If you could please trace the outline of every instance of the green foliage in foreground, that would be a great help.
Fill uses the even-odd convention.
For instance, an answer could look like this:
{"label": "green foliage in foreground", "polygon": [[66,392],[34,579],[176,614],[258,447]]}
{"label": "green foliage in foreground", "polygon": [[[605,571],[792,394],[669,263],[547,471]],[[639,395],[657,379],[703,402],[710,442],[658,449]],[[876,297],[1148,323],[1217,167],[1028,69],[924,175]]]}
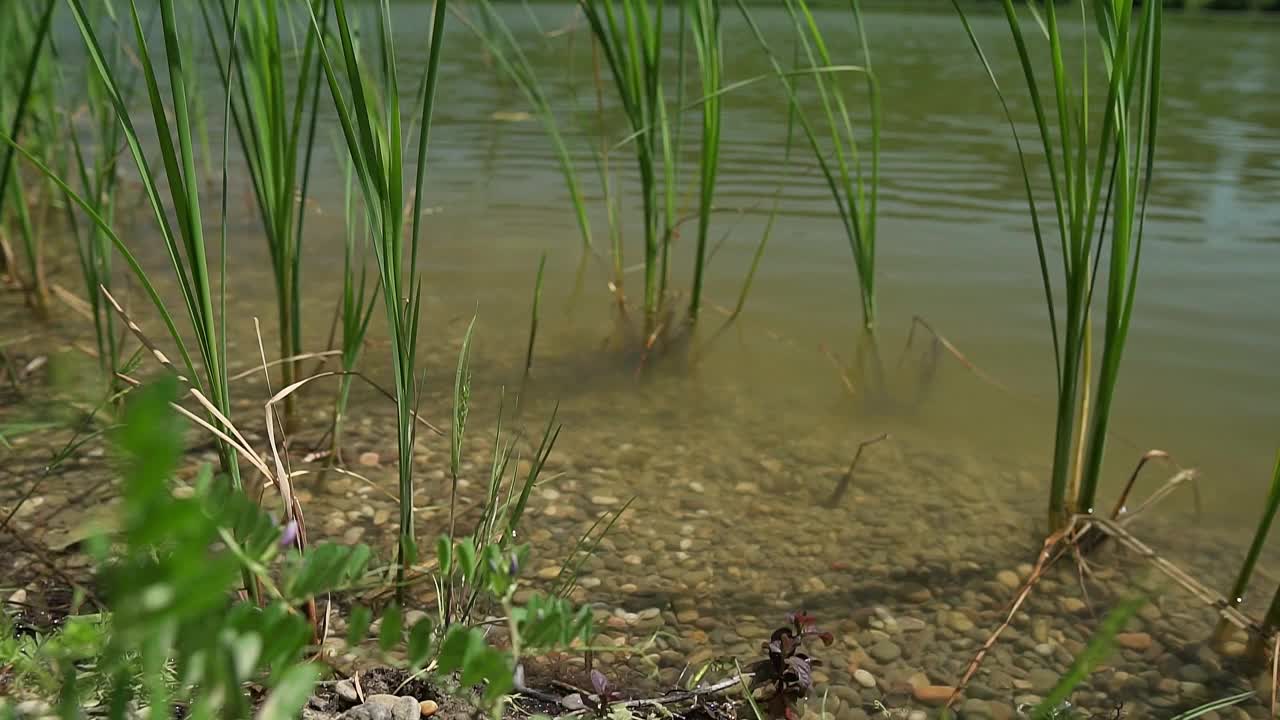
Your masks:
{"label": "green foliage in foreground", "polygon": [[[254,711],[244,685],[254,683],[266,690],[257,718],[295,718],[321,672],[320,667],[304,660],[314,649],[313,628],[299,608],[316,595],[360,585],[371,577],[369,547],[323,543],[301,556],[292,546],[292,526],[281,527],[238,489],[214,479],[206,465],[191,487],[175,488],[173,478],[181,459],[183,426],[172,407],[178,385],[171,379],[133,393],[116,440],[127,465],[118,535],[93,537],[88,547],[98,566],[98,583],[112,609],[104,615],[72,616],[55,636],[16,639],[6,620],[0,620],[0,664],[13,668],[16,689],[58,699],[61,717],[78,718],[82,707],[93,706],[110,719],[134,716],[140,707],[186,707],[196,718],[248,718]],[[418,671],[433,663],[436,675],[457,673],[462,687],[482,686],[484,700],[492,710],[513,687],[519,651],[562,647],[591,637],[591,617],[586,608],[575,613],[564,600],[536,595],[521,607],[513,603],[519,569],[528,548],[466,541],[455,545],[441,538],[441,574],[456,576],[504,608],[515,652],[491,648],[481,631],[462,623],[438,627],[430,617],[404,628],[397,606],[384,613],[378,639],[380,650],[407,647],[407,670]],[[236,598],[242,566],[263,589],[264,602],[260,605]],[[363,639],[372,614],[357,609],[350,625],[353,644]]]}

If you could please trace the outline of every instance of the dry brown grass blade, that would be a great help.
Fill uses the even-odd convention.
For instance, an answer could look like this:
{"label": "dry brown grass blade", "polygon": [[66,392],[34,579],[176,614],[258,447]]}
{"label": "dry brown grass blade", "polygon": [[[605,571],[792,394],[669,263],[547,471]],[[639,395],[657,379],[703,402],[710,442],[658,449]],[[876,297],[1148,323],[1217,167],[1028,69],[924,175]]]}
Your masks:
{"label": "dry brown grass blade", "polygon": [[264,367],[269,368],[291,362],[317,358],[323,358],[340,355],[341,350],[309,352],[277,359],[245,370],[229,377],[228,381],[236,381],[247,378],[258,372],[262,371]]}
{"label": "dry brown grass blade", "polygon": [[1144,511],[1152,507],[1176,490],[1180,485],[1196,480],[1199,476],[1198,470],[1190,468],[1180,470],[1180,471],[1168,479],[1165,483],[1146,498],[1132,511],[1124,514],[1117,522],[1122,526],[1126,526]]}
{"label": "dry brown grass blade", "polygon": [[1070,543],[1080,516],[1074,516],[1066,527],[1046,537],[1032,572],[1024,582],[1010,605],[1005,618],[978,650],[944,706],[948,711],[962,694],[1001,634],[1010,626],[1019,609],[1048,568],[1065,554],[1066,548],[1061,545],[1065,542]]}
{"label": "dry brown grass blade", "polygon": [[71,310],[84,319],[89,321],[93,320],[92,310],[88,302],[82,298],[58,283],[51,283],[50,288],[55,296]]}
{"label": "dry brown grass blade", "polygon": [[899,366],[912,345],[917,327],[921,327],[933,336],[947,352],[971,372],[985,382],[1009,394],[1015,394],[1009,387],[983,370],[969,359],[948,339],[939,333],[925,320],[919,316],[913,316],[911,329],[899,360]]}
{"label": "dry brown grass blade", "polygon": [[819,346],[822,353],[829,359],[837,373],[843,385],[851,397],[857,397],[857,391],[853,383],[839,359],[829,348],[824,342]]}
{"label": "dry brown grass blade", "polygon": [[834,506],[840,501],[847,490],[860,459],[866,447],[884,441],[890,437],[889,433],[880,433],[882,434],[860,442],[849,467],[827,502],[828,506]]}
{"label": "dry brown grass blade", "polygon": [[1152,449],[1144,453],[1132,472],[1110,515],[1112,520],[1117,520],[1124,511],[1128,498],[1143,467],[1152,459],[1169,459],[1169,453],[1158,449]]}
{"label": "dry brown grass blade", "polygon": [[[178,369],[129,316],[105,287],[100,286],[100,290],[127,328],[161,365],[172,372],[182,384],[186,386],[190,395],[223,427],[225,431],[175,403],[172,404],[179,412],[232,446],[269,481],[273,479],[273,473],[231,421],[223,415],[209,399],[186,377]],[[121,373],[119,377],[126,382],[136,385],[137,381]]]}
{"label": "dry brown grass blade", "polygon": [[1256,635],[1263,633],[1262,624],[1250,618],[1231,605],[1225,597],[1216,591],[1212,590],[1170,561],[1158,555],[1152,548],[1128,531],[1124,526],[1123,521],[1115,522],[1100,518],[1089,518],[1089,529],[1104,533],[1155,567],[1206,605],[1215,608],[1226,621]]}

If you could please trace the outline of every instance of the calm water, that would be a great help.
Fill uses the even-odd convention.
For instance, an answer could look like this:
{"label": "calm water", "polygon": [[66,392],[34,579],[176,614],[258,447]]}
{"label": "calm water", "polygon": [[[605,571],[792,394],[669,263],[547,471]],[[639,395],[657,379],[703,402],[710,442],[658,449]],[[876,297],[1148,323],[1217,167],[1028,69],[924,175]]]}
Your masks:
{"label": "calm water", "polygon": [[[886,358],[893,363],[915,315],[921,316],[1012,392],[988,386],[955,362],[945,360],[926,404],[905,418],[853,416],[833,366],[819,348],[852,358],[859,310],[851,255],[823,181],[805,151],[784,168],[785,107],[773,82],[759,82],[726,98],[720,206],[711,235],[726,238],[710,269],[709,299],[731,306],[776,192],[781,192],[782,211],[743,319],[704,353],[694,372],[659,370],[655,381],[686,384],[684,397],[724,398],[788,434],[826,438],[837,448],[882,429],[914,434],[925,442],[1043,469],[1049,448],[1053,363],[1035,252],[1011,138],[988,82],[953,14],[879,12],[866,19],[885,99],[878,297]],[[1280,24],[1171,16],[1166,37],[1165,104],[1139,296],[1115,411],[1110,490],[1142,451],[1155,446],[1204,471],[1209,507],[1234,521],[1232,508],[1263,495],[1280,428],[1280,282],[1280,88],[1271,69],[1280,66]],[[536,120],[495,119],[530,110],[519,91],[488,66],[464,27],[450,26],[428,174],[432,207],[424,265],[434,309],[427,336],[458,338],[462,319],[478,308],[481,320],[480,356],[510,367],[521,361],[537,257],[550,254],[537,367],[541,394],[566,401],[597,395],[620,417],[647,400],[617,358],[601,348],[612,327],[605,261],[590,260],[579,277],[579,238],[553,153]],[[586,28],[544,40],[520,6],[511,5],[506,16],[550,84],[563,123],[596,128]],[[310,342],[323,343],[340,263],[341,174],[327,157],[318,176],[307,258]],[[241,205],[243,235],[233,256],[235,296],[268,323],[270,281],[251,208]],[[1031,118],[1003,18],[980,16],[974,22],[1029,138]],[[729,80],[769,72],[737,13],[726,13]],[[582,132],[570,135],[588,191],[599,248],[607,247],[605,219],[590,154],[598,141]],[[403,7],[399,48],[409,62],[423,58],[418,34],[427,23],[426,11]],[[841,59],[857,61],[844,14],[823,17]],[[624,204],[628,264],[641,260],[634,194]],[[726,425],[721,409],[669,408],[689,425]],[[574,16],[571,4],[536,9],[543,28],[560,28]],[[784,14],[760,9],[760,21],[778,39],[788,37]],[[613,163],[625,192],[635,186],[632,162],[620,152]],[[681,426],[666,422],[634,430],[678,438]],[[692,247],[677,248],[676,275],[688,272]],[[636,271],[626,276],[633,297],[643,281]],[[695,179],[695,155],[688,154],[686,183]],[[615,122],[612,139],[627,132]]]}

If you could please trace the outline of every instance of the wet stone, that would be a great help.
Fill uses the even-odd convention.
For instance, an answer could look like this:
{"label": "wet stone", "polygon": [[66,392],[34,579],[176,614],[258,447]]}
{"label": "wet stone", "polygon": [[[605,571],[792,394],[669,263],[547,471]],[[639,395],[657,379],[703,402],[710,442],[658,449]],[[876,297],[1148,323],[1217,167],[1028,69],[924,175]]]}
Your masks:
{"label": "wet stone", "polygon": [[1209,679],[1210,675],[1205,669],[1198,665],[1189,664],[1182,667],[1179,676],[1185,681],[1193,683],[1206,683]]}
{"label": "wet stone", "polygon": [[899,646],[890,641],[884,640],[873,645],[870,650],[871,657],[880,663],[889,663],[899,658],[902,654]]}
{"label": "wet stone", "polygon": [[1056,686],[1059,678],[1058,674],[1050,670],[1043,668],[1036,668],[1031,670],[1029,675],[1030,687],[1033,691],[1043,694],[1048,692]]}
{"label": "wet stone", "polygon": [[1129,632],[1116,634],[1116,643],[1122,647],[1130,650],[1139,651],[1144,651],[1150,648],[1153,643],[1153,639],[1148,633],[1142,632]]}

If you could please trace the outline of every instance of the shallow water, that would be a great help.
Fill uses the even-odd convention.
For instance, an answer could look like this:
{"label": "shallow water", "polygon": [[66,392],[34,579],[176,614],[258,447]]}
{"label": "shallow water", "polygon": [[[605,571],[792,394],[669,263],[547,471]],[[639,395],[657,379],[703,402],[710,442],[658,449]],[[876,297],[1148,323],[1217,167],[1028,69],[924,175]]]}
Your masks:
{"label": "shallow water", "polygon": [[[1111,490],[1142,451],[1155,446],[1170,451],[1181,465],[1199,467],[1214,490],[1206,506],[1228,524],[1242,520],[1237,511],[1263,494],[1280,420],[1274,398],[1280,390],[1280,284],[1273,282],[1280,244],[1280,87],[1267,74],[1280,60],[1274,22],[1172,15],[1168,21],[1167,46],[1197,51],[1167,54],[1163,120],[1139,297],[1113,422]],[[924,407],[908,417],[854,420],[857,431],[905,421],[932,442],[1035,464],[1045,459],[1052,419],[1053,367],[1045,309],[1012,142],[990,88],[955,17],[948,14],[877,12],[867,18],[885,103],[879,273],[882,348],[892,364],[915,316],[923,317],[1009,392],[993,388],[947,359]],[[481,356],[519,362],[538,253],[550,254],[538,361],[541,391],[564,399],[604,392],[617,413],[650,401],[645,392],[610,391],[613,362],[599,358],[600,341],[612,330],[605,261],[593,258],[581,275],[576,228],[552,152],[537,122],[494,121],[492,114],[528,111],[519,93],[488,67],[460,27],[453,27],[433,137],[427,246],[423,269],[440,311],[428,319],[428,337],[458,336],[457,318],[479,311]],[[823,181],[802,152],[789,170],[782,167],[785,109],[771,83],[757,83],[727,97],[720,205],[733,211],[716,217],[711,237],[726,237],[709,270],[709,298],[721,307],[732,304],[776,190],[782,193],[781,215],[742,321],[734,330],[700,351],[691,391],[727,395],[786,425],[786,433],[850,435],[850,420],[837,375],[820,344],[850,362],[859,323],[853,263]],[[556,90],[563,121],[594,124],[585,29],[540,42],[529,17],[513,5],[506,16]],[[307,258],[311,342],[322,342],[340,259],[340,174],[328,165],[318,174]],[[236,297],[270,318],[270,283],[249,206],[231,259]],[[974,22],[1021,118],[1031,120],[1001,17],[979,16]],[[735,13],[727,13],[730,80],[768,72]],[[601,209],[586,137],[574,144],[591,203]],[[399,47],[408,59],[419,59],[414,9],[406,7]],[[559,28],[572,17],[571,5],[538,7],[542,27]],[[784,14],[760,10],[764,27],[785,39]],[[639,262],[638,232],[633,222],[625,227],[629,263]],[[627,188],[633,167],[622,154],[613,162]],[[593,215],[597,247],[606,248],[604,216]],[[677,251],[677,276],[689,267],[688,247]],[[846,19],[834,11],[822,19],[836,30]],[[633,296],[642,282],[638,272],[626,276]],[[671,409],[696,418],[696,408]],[[635,428],[663,434],[671,427]]]}
{"label": "shallow water", "polygon": [[[713,311],[696,342],[639,364],[633,346],[619,346],[604,261],[581,258],[576,227],[551,149],[537,122],[494,119],[530,109],[454,25],[433,133],[425,271],[426,416],[445,419],[458,342],[472,313],[477,313],[474,464],[482,477],[501,385],[512,395],[520,384],[534,274],[540,252],[549,256],[533,375],[518,423],[533,434],[557,402],[563,429],[550,483],[536,495],[530,532],[539,549],[535,571],[553,566],[601,511],[637,499],[587,574],[586,597],[623,613],[609,631],[635,639],[661,626],[678,637],[653,652],[749,654],[787,610],[809,606],[839,630],[829,680],[847,690],[842,711],[879,698],[896,701],[917,672],[936,684],[954,682],[1010,595],[994,574],[1033,560],[1041,530],[1052,417],[1052,358],[1035,254],[1008,127],[956,18],[949,14],[876,12],[867,17],[885,102],[880,271],[881,342],[894,402],[868,405],[851,401],[823,347],[850,363],[860,322],[853,263],[824,184],[805,156],[782,169],[785,109],[769,82],[751,86],[727,98],[719,205],[738,211],[717,216],[712,235],[726,238],[710,269],[709,298],[731,306],[776,190],[783,210],[740,323],[709,343],[721,316]],[[1279,425],[1280,287],[1280,88],[1267,73],[1280,64],[1279,24],[1171,16],[1167,27],[1167,53],[1166,103],[1139,298],[1115,413],[1104,506],[1143,450],[1157,446],[1203,471],[1201,530],[1186,534],[1188,493],[1163,507],[1147,528],[1158,547],[1220,587],[1264,492]],[[1212,616],[1175,589],[1132,629],[1156,635],[1155,649],[1132,649],[1085,697],[1098,710],[1119,699],[1147,709],[1192,706],[1205,688],[1159,686],[1164,678],[1225,691],[1232,679],[1198,654]],[[1061,672],[1093,624],[1079,608],[1060,606],[1051,583],[992,668],[1006,676],[979,675],[1003,713],[1044,684],[1034,669]],[[305,267],[306,345],[323,345],[341,276],[341,174],[327,157],[313,182]],[[260,316],[271,348],[272,282],[251,206],[238,193],[232,206],[231,309],[238,365],[257,362],[251,317]],[[391,468],[357,467],[374,485],[333,478],[304,491],[316,534],[389,542]],[[557,84],[557,106],[581,124],[594,124],[584,28],[537,48],[535,60]],[[357,389],[348,460],[366,451],[393,457],[385,401]],[[927,385],[919,385],[922,342],[898,360],[916,314],[948,337],[994,384],[944,355]],[[984,15],[973,22],[1007,88],[1020,87],[1002,19]],[[768,72],[735,15],[727,12],[730,79]],[[1103,562],[1100,596],[1103,607],[1145,575],[1142,564],[1120,555]],[[427,437],[421,454],[424,505],[443,497],[440,444]],[[888,432],[891,439],[869,448],[847,496],[835,507],[826,500],[862,440]],[[427,11],[399,5],[405,59],[421,59],[414,37]],[[592,206],[600,207],[586,137],[575,140]],[[506,8],[518,37],[538,47],[532,23],[514,3]],[[556,28],[572,17],[571,6],[538,6],[540,23]],[[385,346],[375,339],[365,359],[373,374],[385,374]],[[859,690],[850,678],[857,667],[870,668],[882,682]],[[785,17],[761,9],[764,27],[783,37]],[[658,624],[626,616],[653,607],[671,615]],[[317,391],[303,406],[320,418],[329,399]],[[640,258],[633,222],[626,227],[630,263]],[[625,156],[614,161],[626,188],[634,179]],[[247,404],[266,396],[257,384],[238,392]],[[422,533],[439,532],[430,510],[421,516]],[[1073,593],[1073,572],[1048,581]],[[846,18],[834,12],[821,20],[836,29]],[[642,279],[634,272],[625,279],[633,296]],[[163,268],[158,243],[146,261]],[[1207,680],[1183,665],[1209,666]],[[690,263],[681,247],[677,275]]]}

